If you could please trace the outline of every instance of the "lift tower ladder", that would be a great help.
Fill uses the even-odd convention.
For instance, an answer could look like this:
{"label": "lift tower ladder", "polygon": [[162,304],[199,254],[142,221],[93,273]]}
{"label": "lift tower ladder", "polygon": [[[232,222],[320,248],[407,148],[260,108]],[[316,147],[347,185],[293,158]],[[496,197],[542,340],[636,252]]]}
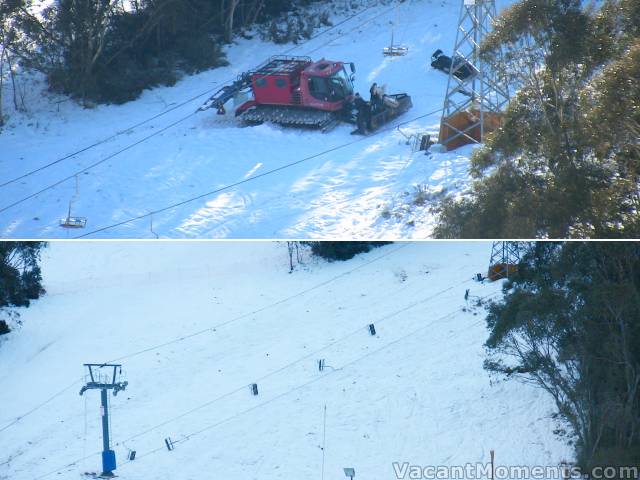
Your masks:
{"label": "lift tower ladder", "polygon": [[[482,59],[480,55],[480,47],[485,37],[491,30],[497,15],[495,0],[460,0],[462,2],[451,66],[449,73],[440,130],[440,142],[448,151],[469,143],[482,143],[485,139],[485,134],[497,128],[501,114],[509,101],[509,93],[507,85],[498,78],[497,68]],[[460,75],[459,69],[469,68],[472,73],[468,75]],[[502,61],[499,55],[498,61]]]}
{"label": "lift tower ladder", "polygon": [[[115,476],[113,472],[116,468],[116,460],[115,453],[110,447],[109,417],[108,404],[108,390],[113,390],[114,397],[120,391],[125,390],[128,384],[127,380],[123,382],[118,381],[122,373],[122,368],[120,364],[84,364],[88,371],[87,382],[81,389],[79,393],[83,395],[85,391],[92,389],[99,389],[101,392],[101,407],[103,438],[102,467],[102,472],[99,477],[108,478]],[[104,373],[104,368],[108,373]]]}

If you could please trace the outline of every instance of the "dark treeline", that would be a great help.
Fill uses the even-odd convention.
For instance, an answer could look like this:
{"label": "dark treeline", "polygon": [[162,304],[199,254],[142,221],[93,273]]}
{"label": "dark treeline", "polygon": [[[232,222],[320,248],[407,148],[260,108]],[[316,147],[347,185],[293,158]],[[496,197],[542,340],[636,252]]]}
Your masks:
{"label": "dark treeline", "polygon": [[0,68],[9,61],[44,73],[52,90],[70,95],[86,104],[101,102],[121,103],[136,98],[144,88],[155,85],[171,85],[183,73],[191,73],[226,64],[221,48],[224,43],[230,42],[235,34],[242,34],[255,26],[265,36],[279,42],[296,41],[309,36],[318,25],[328,23],[328,15],[318,15],[308,18],[285,14],[315,2],[312,0],[130,0],[58,0],[37,16],[33,14],[34,0],[4,0],[0,6],[0,42],[3,46],[0,58]]}
{"label": "dark treeline", "polygon": [[[44,292],[42,285],[42,277],[39,264],[41,251],[47,244],[43,242],[23,242],[8,241],[0,243],[0,312],[5,311],[9,316],[12,312],[6,312],[6,307],[28,307],[31,301],[40,297]],[[0,318],[0,335],[10,332],[9,327],[5,319]]]}
{"label": "dark treeline", "polygon": [[490,334],[487,344],[490,356],[485,365],[489,370],[528,382],[542,388],[552,396],[557,408],[557,417],[561,424],[558,433],[565,432],[575,445],[578,462],[584,473],[595,466],[609,465],[638,466],[640,462],[640,245],[636,242],[557,243],[539,242],[524,258],[515,277],[505,285],[505,300],[491,306],[488,318]]}
{"label": "dark treeline", "polygon": [[351,259],[357,254],[369,252],[370,250],[392,243],[387,241],[311,241],[307,242],[300,242],[304,245],[309,246],[313,255],[323,258],[329,261],[343,261]]}
{"label": "dark treeline", "polygon": [[443,203],[436,235],[445,238],[580,238],[637,237],[640,231],[640,79],[640,2],[636,0],[605,0],[601,2],[574,0],[520,0],[502,13],[497,26],[482,47],[482,54],[495,65],[501,51],[505,62],[498,72],[518,89],[506,114],[504,124],[472,158],[472,173],[476,180],[469,196],[461,201],[450,198]]}

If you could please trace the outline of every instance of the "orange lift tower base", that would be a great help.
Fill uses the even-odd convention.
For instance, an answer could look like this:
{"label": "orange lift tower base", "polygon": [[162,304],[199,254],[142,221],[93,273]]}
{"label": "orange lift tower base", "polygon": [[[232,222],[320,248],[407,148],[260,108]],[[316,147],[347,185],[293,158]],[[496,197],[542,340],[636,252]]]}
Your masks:
{"label": "orange lift tower base", "polygon": [[492,243],[492,249],[488,272],[488,277],[490,281],[494,281],[502,279],[507,279],[517,272],[521,257],[527,248],[527,242],[507,241],[498,241]]}

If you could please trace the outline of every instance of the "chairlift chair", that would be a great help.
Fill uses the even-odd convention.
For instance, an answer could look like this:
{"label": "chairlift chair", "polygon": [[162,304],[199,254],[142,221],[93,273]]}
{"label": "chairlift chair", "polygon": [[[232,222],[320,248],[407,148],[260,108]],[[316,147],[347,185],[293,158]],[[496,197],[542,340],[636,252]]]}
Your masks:
{"label": "chairlift chair", "polygon": [[386,56],[404,56],[408,54],[408,47],[404,46],[395,45],[391,45],[383,48],[383,55]]}
{"label": "chairlift chair", "polygon": [[428,151],[434,143],[431,139],[431,135],[425,131],[421,131],[413,133],[408,134],[402,131],[402,130],[398,125],[397,130],[406,140],[405,144],[411,147],[411,151],[414,153],[418,151]]}
{"label": "chairlift chair", "polygon": [[79,194],[79,184],[78,177],[76,174],[76,191],[72,198],[70,199],[69,203],[68,212],[66,218],[60,219],[60,226],[64,228],[78,229],[79,228],[85,228],[87,221],[86,217],[72,216],[71,213],[73,204],[75,200]]}
{"label": "chairlift chair", "polygon": [[409,49],[407,46],[394,44],[394,36],[392,31],[391,42],[389,46],[383,48],[383,54],[385,57],[404,56],[408,54]]}
{"label": "chairlift chair", "polygon": [[87,219],[83,217],[69,217],[60,220],[60,226],[64,228],[85,228]]}
{"label": "chairlift chair", "polygon": [[87,221],[86,217],[71,216],[71,204],[69,207],[68,214],[66,218],[60,219],[60,226],[64,228],[85,228]]}
{"label": "chairlift chair", "polygon": [[391,41],[389,46],[383,48],[383,56],[387,57],[404,56],[408,54],[408,47],[400,44],[396,45],[394,41],[394,35],[395,27],[396,23],[399,23],[399,13],[398,6],[396,6],[396,22],[392,22],[391,37]]}

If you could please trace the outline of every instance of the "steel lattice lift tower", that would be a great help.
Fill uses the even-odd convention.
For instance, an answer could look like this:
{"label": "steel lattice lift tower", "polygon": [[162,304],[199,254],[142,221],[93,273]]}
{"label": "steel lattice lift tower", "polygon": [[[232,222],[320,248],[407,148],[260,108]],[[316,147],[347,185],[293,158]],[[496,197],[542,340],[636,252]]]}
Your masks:
{"label": "steel lattice lift tower", "polygon": [[447,86],[440,129],[439,142],[449,151],[466,144],[483,142],[486,134],[500,127],[502,113],[509,100],[509,92],[506,84],[499,80],[495,67],[480,58],[480,47],[484,38],[491,30],[497,15],[495,0],[461,0],[462,4]]}
{"label": "steel lattice lift tower", "polygon": [[[83,364],[88,370],[87,384],[80,389],[80,395],[83,395],[86,390],[93,389],[97,389],[101,390],[101,407],[103,438],[102,467],[102,472],[99,477],[114,477],[113,470],[116,470],[116,461],[115,452],[110,448],[109,425],[108,396],[108,390],[113,390],[114,397],[120,391],[124,390],[128,384],[128,381],[120,382],[118,380],[122,372],[121,364]],[[102,374],[101,369],[109,369],[110,374]]]}
{"label": "steel lattice lift tower", "polygon": [[515,273],[520,262],[524,247],[523,242],[511,241],[498,241],[492,243],[492,249],[488,273],[488,278],[492,281],[509,277],[511,274]]}

